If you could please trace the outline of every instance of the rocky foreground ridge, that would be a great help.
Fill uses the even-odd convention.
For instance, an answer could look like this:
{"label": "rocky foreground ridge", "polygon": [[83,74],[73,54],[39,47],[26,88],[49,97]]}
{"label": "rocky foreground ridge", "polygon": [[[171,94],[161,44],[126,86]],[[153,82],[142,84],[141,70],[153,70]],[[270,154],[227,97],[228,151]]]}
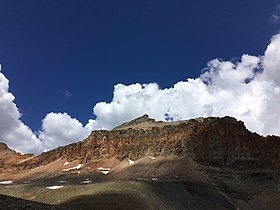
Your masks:
{"label": "rocky foreground ridge", "polygon": [[[20,169],[31,169],[49,163],[58,159],[66,159],[69,161],[77,160],[81,163],[85,163],[97,159],[108,159],[114,157],[119,160],[128,159],[133,160],[137,160],[147,156],[177,156],[182,157],[186,156],[190,157],[195,161],[201,164],[220,166],[238,167],[247,166],[280,166],[280,137],[273,136],[263,137],[246,129],[243,122],[230,117],[224,117],[220,118],[216,117],[200,118],[190,120],[175,122],[158,122],[145,115],[130,122],[121,125],[110,131],[93,131],[89,137],[82,141],[75,143],[46,152],[38,156],[30,158],[22,157],[26,161],[12,161],[2,164],[2,169],[16,167]],[[17,154],[17,160],[19,160],[19,154]]]}

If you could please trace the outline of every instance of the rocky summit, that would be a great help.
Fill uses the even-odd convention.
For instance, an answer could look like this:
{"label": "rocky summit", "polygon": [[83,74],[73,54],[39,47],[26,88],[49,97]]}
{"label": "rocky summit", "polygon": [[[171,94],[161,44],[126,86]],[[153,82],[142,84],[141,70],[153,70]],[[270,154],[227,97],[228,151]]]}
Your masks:
{"label": "rocky summit", "polygon": [[280,163],[280,138],[275,136],[264,137],[247,130],[242,121],[238,121],[232,117],[214,118],[215,117],[193,119],[185,121],[173,122],[158,122],[145,115],[130,122],[121,125],[110,131],[93,131],[89,137],[82,141],[52,150],[44,153],[27,161],[19,162],[14,162],[13,166],[21,169],[34,168],[49,163],[58,159],[66,159],[69,161],[77,160],[84,164],[92,160],[116,158],[121,161],[127,158],[134,161],[149,156],[162,156],[167,157],[172,155],[180,157],[189,157],[198,163],[207,165],[236,167],[251,166],[278,166]]}
{"label": "rocky summit", "polygon": [[[90,209],[94,206],[98,209],[108,208],[112,209],[203,209],[207,208],[222,209],[277,209],[280,205],[280,172],[280,137],[274,136],[261,136],[246,129],[243,122],[227,116],[222,118],[216,117],[200,118],[174,122],[164,122],[151,119],[148,114],[118,126],[110,131],[102,130],[93,132],[84,140],[37,155],[21,155],[10,149],[4,144],[0,143],[0,184],[5,187],[0,188],[0,194],[55,205],[59,208]],[[175,197],[170,200],[170,191]],[[129,202],[133,203],[137,206],[132,208]],[[58,193],[56,198],[52,196],[54,192]],[[86,200],[89,204],[83,207]],[[129,199],[128,203],[123,200]],[[53,190],[51,194],[48,190]]]}

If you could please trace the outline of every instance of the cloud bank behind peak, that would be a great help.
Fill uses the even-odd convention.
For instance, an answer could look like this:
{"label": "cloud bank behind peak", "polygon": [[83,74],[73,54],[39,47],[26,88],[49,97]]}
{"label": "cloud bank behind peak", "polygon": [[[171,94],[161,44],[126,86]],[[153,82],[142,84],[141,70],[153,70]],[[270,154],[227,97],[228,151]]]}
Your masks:
{"label": "cloud bank behind peak", "polygon": [[169,88],[161,89],[157,83],[141,84],[138,83],[129,85],[118,84],[114,86],[113,100],[109,103],[103,102],[97,103],[92,110],[97,119],[89,119],[88,123],[84,126],[76,119],[72,118],[66,113],[49,113],[42,121],[42,129],[34,134],[29,127],[20,120],[21,115],[14,101],[14,97],[9,91],[9,82],[3,73],[0,72],[0,141],[7,143],[9,147],[23,153],[30,152],[37,153],[55,148],[55,147],[68,144],[82,139],[89,135],[92,130],[105,129],[110,129],[122,123],[133,119],[144,114],[148,114],[157,120],[180,120],[199,117],[216,116],[222,116],[229,115],[245,122],[248,129],[264,135],[280,135],[280,33],[272,37],[271,41],[263,55],[255,56],[245,54],[241,56],[241,59],[235,62],[216,59],[209,61],[206,67],[198,78],[191,78],[178,82]]}

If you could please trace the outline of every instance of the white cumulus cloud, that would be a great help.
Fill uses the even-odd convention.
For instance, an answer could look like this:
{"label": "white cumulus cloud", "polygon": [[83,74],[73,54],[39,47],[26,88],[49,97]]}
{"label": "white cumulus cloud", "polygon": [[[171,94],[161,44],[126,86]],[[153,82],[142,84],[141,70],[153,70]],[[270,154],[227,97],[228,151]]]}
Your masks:
{"label": "white cumulus cloud", "polygon": [[160,90],[158,85],[154,83],[146,84],[138,84],[127,85],[119,84],[115,86],[112,101],[109,103],[102,102],[95,105],[93,111],[96,116],[96,120],[92,123],[94,129],[98,129],[105,128],[110,129],[125,121],[128,121],[145,113],[158,120],[180,120],[205,116],[223,116],[228,115],[244,121],[246,125],[251,131],[255,131],[264,135],[273,134],[280,135],[280,34],[273,37],[263,56],[253,56],[245,54],[241,57],[240,61],[234,62],[215,59],[209,62],[200,77],[195,79],[189,79],[177,83],[172,87]]}
{"label": "white cumulus cloud", "polygon": [[88,123],[84,126],[76,119],[65,113],[49,113],[42,121],[42,129],[34,134],[20,119],[21,115],[14,101],[15,97],[9,92],[9,81],[0,70],[0,141],[7,143],[8,146],[20,152],[30,152],[37,153],[48,150],[84,139],[92,130],[103,129],[111,129],[122,123],[133,119],[144,114],[148,114],[153,118],[160,120],[181,120],[199,117],[218,116],[222,116],[229,115],[245,122],[245,125],[252,131],[265,135],[280,135],[280,33],[272,37],[271,41],[263,55],[255,56],[245,54],[241,56],[240,60],[235,62],[216,59],[209,61],[206,67],[198,78],[191,78],[178,82],[169,88],[160,89],[158,84],[154,83],[144,84],[139,83],[128,85],[119,84],[115,85],[112,101],[108,103],[104,102],[97,103],[92,110],[97,119],[89,119]]}
{"label": "white cumulus cloud", "polygon": [[93,129],[91,123],[91,119],[85,127],[76,119],[71,118],[67,113],[49,113],[42,121],[42,127],[40,131],[35,133],[26,125],[21,120],[21,114],[14,101],[15,99],[14,95],[9,92],[9,81],[0,70],[0,142],[6,143],[10,148],[22,153],[32,153],[37,154],[57,147],[75,142],[88,136]]}
{"label": "white cumulus cloud", "polygon": [[42,142],[44,150],[49,150],[55,148],[59,146],[63,146],[71,143],[76,142],[79,140],[82,140],[90,134],[90,131],[83,127],[83,126],[77,119],[73,118],[66,113],[53,113],[53,112],[46,115],[42,122],[42,129],[39,133],[39,138]]}
{"label": "white cumulus cloud", "polygon": [[29,127],[22,123],[20,119],[21,115],[14,101],[15,98],[14,95],[9,92],[9,81],[1,71],[0,74],[0,141],[5,143],[11,148],[15,149],[19,152],[26,153],[26,152],[37,153],[41,151],[41,144],[39,139],[33,133]]}

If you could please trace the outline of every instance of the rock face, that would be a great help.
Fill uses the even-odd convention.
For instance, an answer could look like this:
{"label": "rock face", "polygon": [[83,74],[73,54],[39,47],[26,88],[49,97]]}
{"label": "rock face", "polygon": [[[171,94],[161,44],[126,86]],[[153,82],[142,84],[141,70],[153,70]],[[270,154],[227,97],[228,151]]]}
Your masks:
{"label": "rock face", "polygon": [[1,143],[0,141],[0,148],[1,152],[3,150],[8,150],[12,151],[12,150],[8,148],[8,147],[5,143]]}
{"label": "rock face", "polygon": [[245,128],[244,123],[235,119],[230,117],[216,118],[212,117],[206,118],[201,118],[177,122],[157,122],[146,115],[117,127],[111,131],[93,131],[89,137],[82,141],[44,153],[27,161],[16,165],[22,169],[33,168],[64,157],[67,161],[78,160],[82,163],[86,163],[92,160],[99,159],[106,159],[114,157],[120,160],[127,158],[131,160],[136,160],[148,156],[187,156],[192,158],[200,164],[235,167],[248,166],[280,166],[280,137],[273,136],[263,137],[255,133],[252,133]]}
{"label": "rock face", "polygon": [[150,126],[155,123],[155,120],[150,118],[149,117],[146,113],[145,115],[144,115],[129,122],[124,123],[119,126],[116,127],[112,130],[122,130],[130,128],[135,128],[139,126],[142,128],[145,126],[143,125]]}
{"label": "rock face", "polygon": [[[19,163],[21,161],[27,158],[33,156],[29,154],[23,155],[20,154],[15,152],[14,150],[10,149],[9,149],[7,145],[3,143],[0,143],[0,169],[6,169],[5,170],[5,171],[9,170],[15,163]],[[0,170],[1,171],[3,170]]]}

